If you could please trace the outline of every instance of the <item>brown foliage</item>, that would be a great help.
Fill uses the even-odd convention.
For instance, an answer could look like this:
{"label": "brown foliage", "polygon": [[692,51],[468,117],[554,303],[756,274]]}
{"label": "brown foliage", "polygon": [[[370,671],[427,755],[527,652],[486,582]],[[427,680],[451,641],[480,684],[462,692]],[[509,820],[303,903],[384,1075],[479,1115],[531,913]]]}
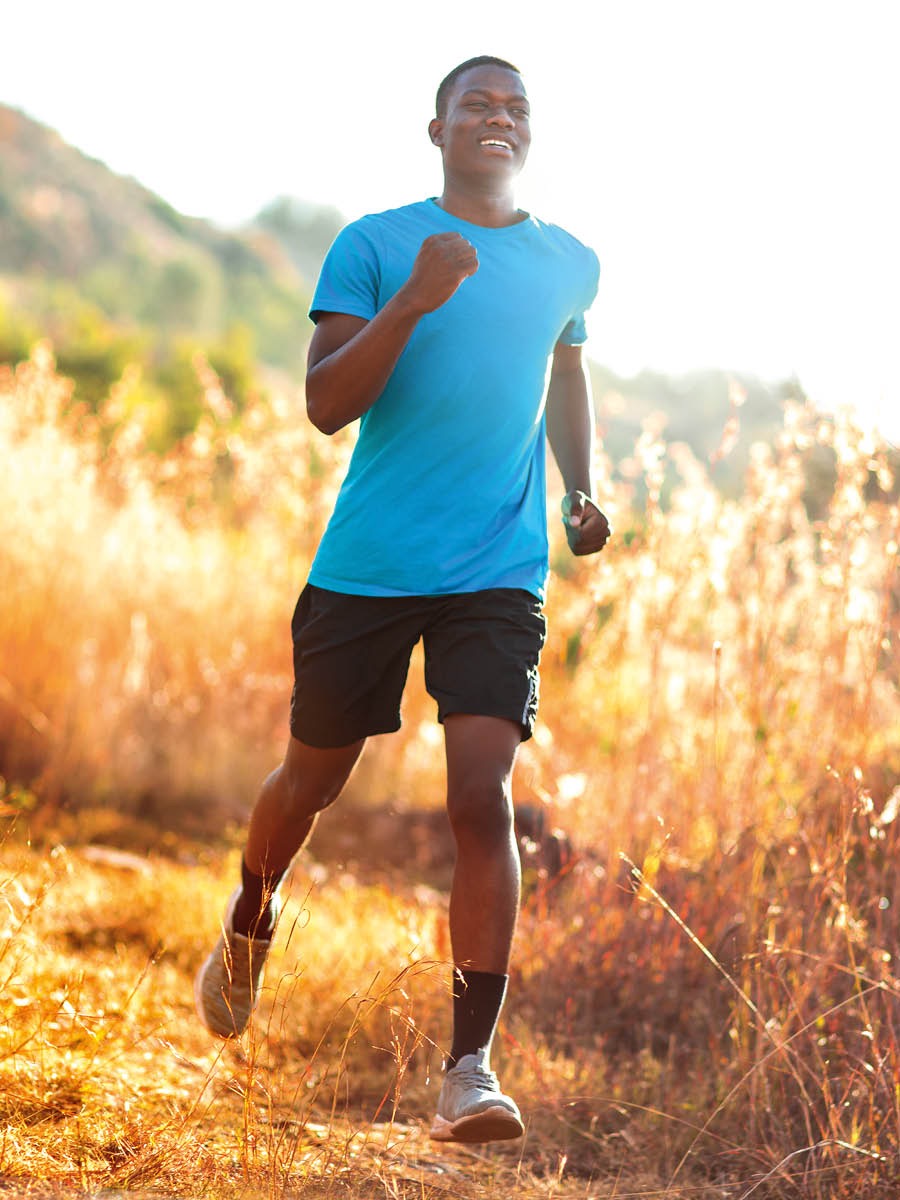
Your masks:
{"label": "brown foliage", "polygon": [[[140,417],[125,418],[115,390],[96,417],[69,408],[69,390],[42,346],[30,362],[0,376],[0,746],[4,815],[18,820],[3,850],[0,1061],[6,1140],[0,1140],[0,1172],[69,1184],[255,1194],[439,1195],[445,1166],[455,1195],[589,1197],[615,1189],[664,1196],[886,1197],[896,1195],[900,1142],[896,885],[900,763],[898,511],[887,450],[845,415],[825,422],[804,406],[789,406],[779,443],[755,448],[742,497],[725,500],[684,447],[666,445],[650,421],[621,472],[600,458],[601,498],[618,533],[600,558],[574,561],[556,529],[540,729],[523,749],[517,778],[527,883],[512,990],[497,1046],[505,1083],[530,1115],[525,1148],[439,1160],[422,1144],[447,1017],[443,898],[410,874],[375,872],[353,827],[371,833],[415,810],[440,808],[443,789],[440,732],[415,671],[404,704],[404,732],[370,748],[343,811],[336,805],[292,881],[293,914],[275,957],[259,1029],[242,1048],[214,1051],[189,1016],[190,975],[218,918],[223,824],[246,811],[256,782],[281,751],[290,683],[287,618],[334,496],[350,441],[321,439],[286,401],[251,406],[238,421],[208,364],[197,362],[209,409],[198,430],[162,459],[146,453]],[[91,839],[162,852],[145,865],[24,847],[25,832],[42,845]],[[834,457],[838,479],[826,511],[807,511],[805,461],[825,446]],[[445,870],[437,817],[410,821],[410,850],[421,868]],[[681,482],[662,505],[662,480],[674,464]]]}

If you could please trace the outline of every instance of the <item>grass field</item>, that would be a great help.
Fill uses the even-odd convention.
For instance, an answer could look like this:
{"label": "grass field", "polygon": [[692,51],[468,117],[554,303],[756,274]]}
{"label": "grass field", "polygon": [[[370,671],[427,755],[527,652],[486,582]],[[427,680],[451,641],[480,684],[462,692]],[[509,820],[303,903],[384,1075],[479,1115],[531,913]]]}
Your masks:
{"label": "grass field", "polygon": [[[257,1022],[238,1045],[211,1040],[193,1016],[191,982],[237,874],[241,826],[258,781],[281,756],[290,686],[289,614],[334,496],[350,442],[312,434],[296,401],[259,402],[238,417],[202,361],[208,412],[196,433],[163,458],[149,454],[127,374],[97,414],[75,409],[45,345],[14,372],[0,373],[0,812],[0,1192],[35,1195],[137,1191],[176,1197],[531,1198],[671,1197],[894,1198],[900,1186],[900,1027],[897,898],[900,743],[898,504],[890,450],[842,416],[826,419],[794,404],[775,447],[756,446],[740,499],[723,499],[702,465],[648,424],[628,464],[599,461],[600,495],[617,533],[602,557],[576,562],[555,527],[540,729],[521,755],[515,800],[533,822],[523,846],[526,886],[511,986],[494,1054],[503,1085],[519,1100],[528,1128],[520,1144],[440,1148],[426,1138],[449,1034],[449,948],[444,916],[449,859],[439,820],[444,782],[440,736],[418,671],[412,673],[401,734],[371,744],[341,803],[324,817],[308,853],[296,863]],[[837,480],[827,508],[810,512],[807,464],[812,453],[832,460]]]}

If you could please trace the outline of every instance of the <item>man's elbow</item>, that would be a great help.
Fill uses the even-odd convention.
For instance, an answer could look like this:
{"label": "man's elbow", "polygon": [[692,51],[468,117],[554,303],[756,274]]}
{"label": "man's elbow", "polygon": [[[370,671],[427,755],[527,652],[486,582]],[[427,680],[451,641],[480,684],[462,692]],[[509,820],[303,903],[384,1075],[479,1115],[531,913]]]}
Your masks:
{"label": "man's elbow", "polygon": [[327,396],[322,394],[322,390],[309,375],[306,382],[306,404],[307,414],[312,424],[321,432],[329,436],[339,431],[346,422],[339,420],[335,415],[332,407],[327,403]]}
{"label": "man's elbow", "polygon": [[330,436],[337,432],[342,426],[326,415],[320,412],[316,406],[307,401],[307,414],[311,422],[318,431]]}

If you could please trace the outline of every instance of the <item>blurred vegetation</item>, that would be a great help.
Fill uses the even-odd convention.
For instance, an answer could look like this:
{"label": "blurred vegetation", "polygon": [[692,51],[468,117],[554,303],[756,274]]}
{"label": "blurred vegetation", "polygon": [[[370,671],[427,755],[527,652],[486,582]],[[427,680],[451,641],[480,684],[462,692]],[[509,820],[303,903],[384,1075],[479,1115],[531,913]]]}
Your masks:
{"label": "blurred vegetation", "polygon": [[[326,814],[294,870],[286,932],[271,962],[256,1032],[223,1052],[187,1014],[191,973],[205,953],[237,862],[238,831],[259,781],[283,752],[291,677],[288,617],[345,469],[353,435],[324,438],[294,413],[295,395],[234,403],[202,355],[191,362],[203,391],[197,427],[164,453],[148,453],[143,409],[125,415],[129,370],[94,411],[77,403],[43,342],[24,364],[0,370],[0,959],[0,1090],[8,1131],[0,1171],[78,1189],[150,1187],[180,1196],[287,1196],[346,1178],[348,1197],[446,1196],[446,1188],[392,1191],[392,1173],[429,1158],[425,1140],[448,1023],[446,896],[432,858],[445,784],[441,738],[416,651],[398,735],[372,741],[341,802]],[[598,454],[598,496],[619,532],[601,556],[576,560],[555,522],[540,724],[519,755],[515,797],[568,852],[551,859],[523,855],[526,890],[509,997],[496,1047],[503,1080],[529,1115],[525,1142],[468,1160],[453,1191],[466,1200],[593,1200],[598,1194],[753,1195],[773,1200],[895,1200],[900,1179],[897,880],[900,818],[900,507],[887,448],[853,424],[789,403],[775,444],[755,443],[740,497],[725,497],[684,443],[665,443],[649,416],[622,468]],[[820,449],[833,454],[837,479],[822,515],[809,514],[805,464]],[[389,1129],[390,1155],[379,1150],[387,1111],[403,1128]]]}
{"label": "blurred vegetation", "polygon": [[235,324],[216,337],[203,339],[186,332],[160,337],[149,327],[118,323],[64,285],[54,287],[54,310],[41,320],[32,313],[17,311],[0,291],[0,363],[13,364],[26,360],[37,342],[46,337],[52,342],[59,370],[72,381],[71,402],[95,412],[115,387],[119,420],[139,414],[146,431],[147,448],[162,454],[195,428],[203,413],[203,386],[197,363],[207,362],[219,376],[236,410],[241,413],[250,401],[264,393],[253,333],[247,325]]}

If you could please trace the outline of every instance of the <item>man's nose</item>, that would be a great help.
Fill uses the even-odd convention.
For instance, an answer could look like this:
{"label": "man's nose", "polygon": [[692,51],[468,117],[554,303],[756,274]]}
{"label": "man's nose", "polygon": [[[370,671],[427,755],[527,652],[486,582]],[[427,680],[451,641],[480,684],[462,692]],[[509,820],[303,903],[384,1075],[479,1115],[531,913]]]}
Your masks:
{"label": "man's nose", "polygon": [[515,120],[504,106],[499,106],[490,113],[487,118],[487,123],[497,125],[506,128],[515,128]]}

